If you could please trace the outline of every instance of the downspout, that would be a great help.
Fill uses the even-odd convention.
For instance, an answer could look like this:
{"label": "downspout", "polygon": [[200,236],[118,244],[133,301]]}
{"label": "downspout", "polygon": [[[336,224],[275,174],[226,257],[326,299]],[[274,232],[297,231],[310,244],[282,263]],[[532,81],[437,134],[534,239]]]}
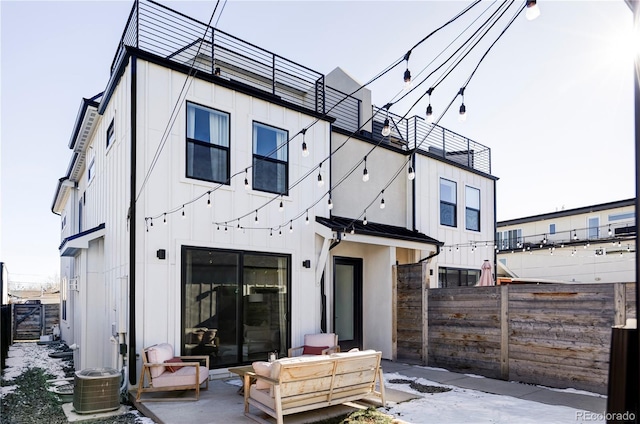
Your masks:
{"label": "downspout", "polygon": [[498,267],[497,260],[497,251],[496,246],[497,240],[497,182],[494,178],[494,197],[493,195],[494,201],[494,220],[493,218],[494,226],[494,245],[493,252],[494,274],[494,284],[498,285],[497,284],[497,271]]}
{"label": "downspout", "polygon": [[418,263],[422,263],[422,262],[430,259],[440,254],[441,250],[440,245],[438,244],[436,244],[436,252],[435,252],[431,254],[426,257],[419,260]]}
{"label": "downspout", "polygon": [[[412,187],[412,226],[414,231],[416,231],[416,182],[414,177],[412,181],[411,179]],[[411,160],[412,164],[413,172],[416,173],[416,168],[415,153],[414,153]]]}
{"label": "downspout", "polygon": [[131,90],[130,94],[131,98],[130,120],[131,130],[131,164],[130,187],[130,204],[128,217],[129,223],[130,238],[129,243],[129,347],[128,352],[129,358],[128,362],[129,368],[129,381],[132,385],[136,385],[136,368],[137,364],[136,359],[136,333],[135,306],[136,302],[135,293],[136,269],[136,184],[137,140],[136,120],[137,110],[137,62],[135,56],[131,56]]}

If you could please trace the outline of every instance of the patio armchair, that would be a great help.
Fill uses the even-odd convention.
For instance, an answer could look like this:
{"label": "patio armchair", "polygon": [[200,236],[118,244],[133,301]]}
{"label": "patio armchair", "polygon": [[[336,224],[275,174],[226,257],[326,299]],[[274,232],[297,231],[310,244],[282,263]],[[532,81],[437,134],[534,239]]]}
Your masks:
{"label": "patio armchair", "polygon": [[[142,367],[137,391],[136,402],[150,401],[191,400],[199,400],[200,386],[205,383],[205,389],[208,389],[209,375],[209,356],[174,356],[174,350],[172,344],[162,343],[143,349],[141,353]],[[168,397],[164,396],[141,398],[142,393],[149,392],[163,392],[180,391],[195,390],[194,396],[190,398],[181,396]]]}
{"label": "patio armchair", "polygon": [[317,334],[305,334],[304,339],[303,346],[293,347],[288,350],[288,357],[314,355],[325,355],[333,353],[340,352],[340,347],[338,344],[338,335],[334,333],[319,333]]}

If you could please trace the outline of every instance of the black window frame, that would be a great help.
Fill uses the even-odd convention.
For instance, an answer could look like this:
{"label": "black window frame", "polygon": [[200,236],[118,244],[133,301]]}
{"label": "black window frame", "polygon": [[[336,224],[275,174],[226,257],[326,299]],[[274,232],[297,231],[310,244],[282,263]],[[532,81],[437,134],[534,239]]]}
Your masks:
{"label": "black window frame", "polygon": [[[481,270],[475,269],[466,268],[444,267],[438,267],[438,284],[440,288],[461,287],[472,287],[476,285],[480,278]],[[454,282],[449,283],[447,278],[446,278],[449,273],[453,273],[457,274],[457,280],[458,284],[453,284]],[[472,274],[477,277],[474,281],[470,282],[468,277]],[[465,275],[466,285],[459,284]]]}
{"label": "black window frame", "polygon": [[106,148],[110,147],[113,144],[112,141],[115,142],[115,129],[114,124],[115,120],[113,119],[112,119],[110,124],[107,129],[106,134]]}
{"label": "black window frame", "polygon": [[[288,144],[289,134],[288,130],[280,128],[258,121],[252,121],[252,128],[252,188],[259,191],[276,194],[284,195],[288,195],[289,191],[289,154]],[[280,146],[276,146],[276,149],[267,156],[261,155],[256,153],[254,139],[255,137],[256,125],[269,129],[285,133],[285,142]],[[263,178],[261,175],[261,163],[284,166],[284,181],[278,183],[277,178]],[[280,149],[285,149],[286,160],[282,160],[275,157]],[[275,188],[267,187],[275,180],[276,182]]]}
{"label": "black window frame", "polygon": [[[439,187],[440,207],[439,211],[440,217],[440,224],[448,227],[457,228],[457,182],[444,178],[440,178]],[[444,181],[454,184],[455,203],[450,203],[452,202],[442,200],[442,187]],[[452,223],[450,224],[443,221],[445,214],[443,214],[443,208],[453,208],[453,216]]]}
{"label": "black window frame", "polygon": [[[481,230],[481,212],[480,208],[481,200],[481,193],[480,189],[466,185],[465,188],[465,230],[480,232]],[[469,200],[467,194],[467,189],[475,190],[477,192],[478,200],[478,209],[473,208],[469,206]],[[477,228],[470,228],[469,221],[469,214],[473,212],[476,216],[477,224]]]}
{"label": "black window frame", "polygon": [[[185,174],[186,178],[216,183],[226,185],[230,185],[231,151],[231,114],[227,112],[207,106],[193,102],[187,100],[185,111]],[[227,116],[228,134],[228,146],[224,146],[219,144],[215,144],[211,141],[197,140],[199,139],[189,137],[189,109],[190,105],[215,113]],[[193,172],[189,173],[189,162],[190,158],[189,149],[191,145],[194,148],[209,149],[224,152],[226,156],[226,173],[221,179],[211,178],[207,178],[197,175]],[[213,164],[211,168],[213,171]]]}

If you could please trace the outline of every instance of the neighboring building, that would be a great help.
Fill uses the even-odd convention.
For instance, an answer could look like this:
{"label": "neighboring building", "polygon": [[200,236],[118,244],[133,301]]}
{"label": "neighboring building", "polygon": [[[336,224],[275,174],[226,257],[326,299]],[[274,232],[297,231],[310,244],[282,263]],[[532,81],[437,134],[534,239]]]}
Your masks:
{"label": "neighboring building", "polygon": [[576,283],[635,282],[635,264],[636,246],[635,241],[637,229],[635,217],[635,199],[624,200],[504,221],[497,222],[498,277],[516,277],[522,279],[549,280]]}
{"label": "neighboring building", "polygon": [[[117,51],[105,92],[82,101],[69,145],[73,152],[66,175],[59,181],[51,210],[61,216],[62,339],[78,347],[73,361],[77,369],[109,366],[130,371],[130,382],[136,385],[137,355],[141,348],[167,340],[182,353],[209,353],[213,370],[265,358],[270,350],[284,354],[290,346],[300,345],[304,334],[325,331],[338,333],[342,346],[379,349],[385,358],[395,358],[394,315],[394,265],[427,262],[430,287],[438,287],[437,275],[465,273],[465,286],[480,269],[484,258],[463,254],[447,259],[438,255],[443,244],[493,239],[495,232],[495,181],[490,168],[490,149],[418,117],[402,119],[372,106],[368,89],[346,96],[360,86],[340,68],[325,76],[152,2],[136,2]],[[392,124],[390,136],[379,135],[387,115]],[[181,92],[192,65],[199,71]],[[362,182],[365,166],[371,180]],[[409,165],[418,176],[408,179]]]}

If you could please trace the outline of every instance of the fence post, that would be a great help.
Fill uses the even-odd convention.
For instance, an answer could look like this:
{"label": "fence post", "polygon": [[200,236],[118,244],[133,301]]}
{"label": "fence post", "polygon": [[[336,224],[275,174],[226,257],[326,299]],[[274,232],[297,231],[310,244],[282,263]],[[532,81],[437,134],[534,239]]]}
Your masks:
{"label": "fence post", "polygon": [[422,264],[422,306],[423,323],[422,334],[422,360],[424,365],[428,365],[428,349],[429,345],[428,320],[429,311],[428,308],[428,297],[430,284],[428,263],[424,262]]}
{"label": "fence post", "polygon": [[626,292],[624,283],[614,283],[614,326],[622,325],[626,325]]}
{"label": "fence post", "polygon": [[509,285],[500,285],[500,313],[501,333],[500,366],[500,371],[501,379],[505,380],[509,380],[509,316],[508,312],[509,298]]}

